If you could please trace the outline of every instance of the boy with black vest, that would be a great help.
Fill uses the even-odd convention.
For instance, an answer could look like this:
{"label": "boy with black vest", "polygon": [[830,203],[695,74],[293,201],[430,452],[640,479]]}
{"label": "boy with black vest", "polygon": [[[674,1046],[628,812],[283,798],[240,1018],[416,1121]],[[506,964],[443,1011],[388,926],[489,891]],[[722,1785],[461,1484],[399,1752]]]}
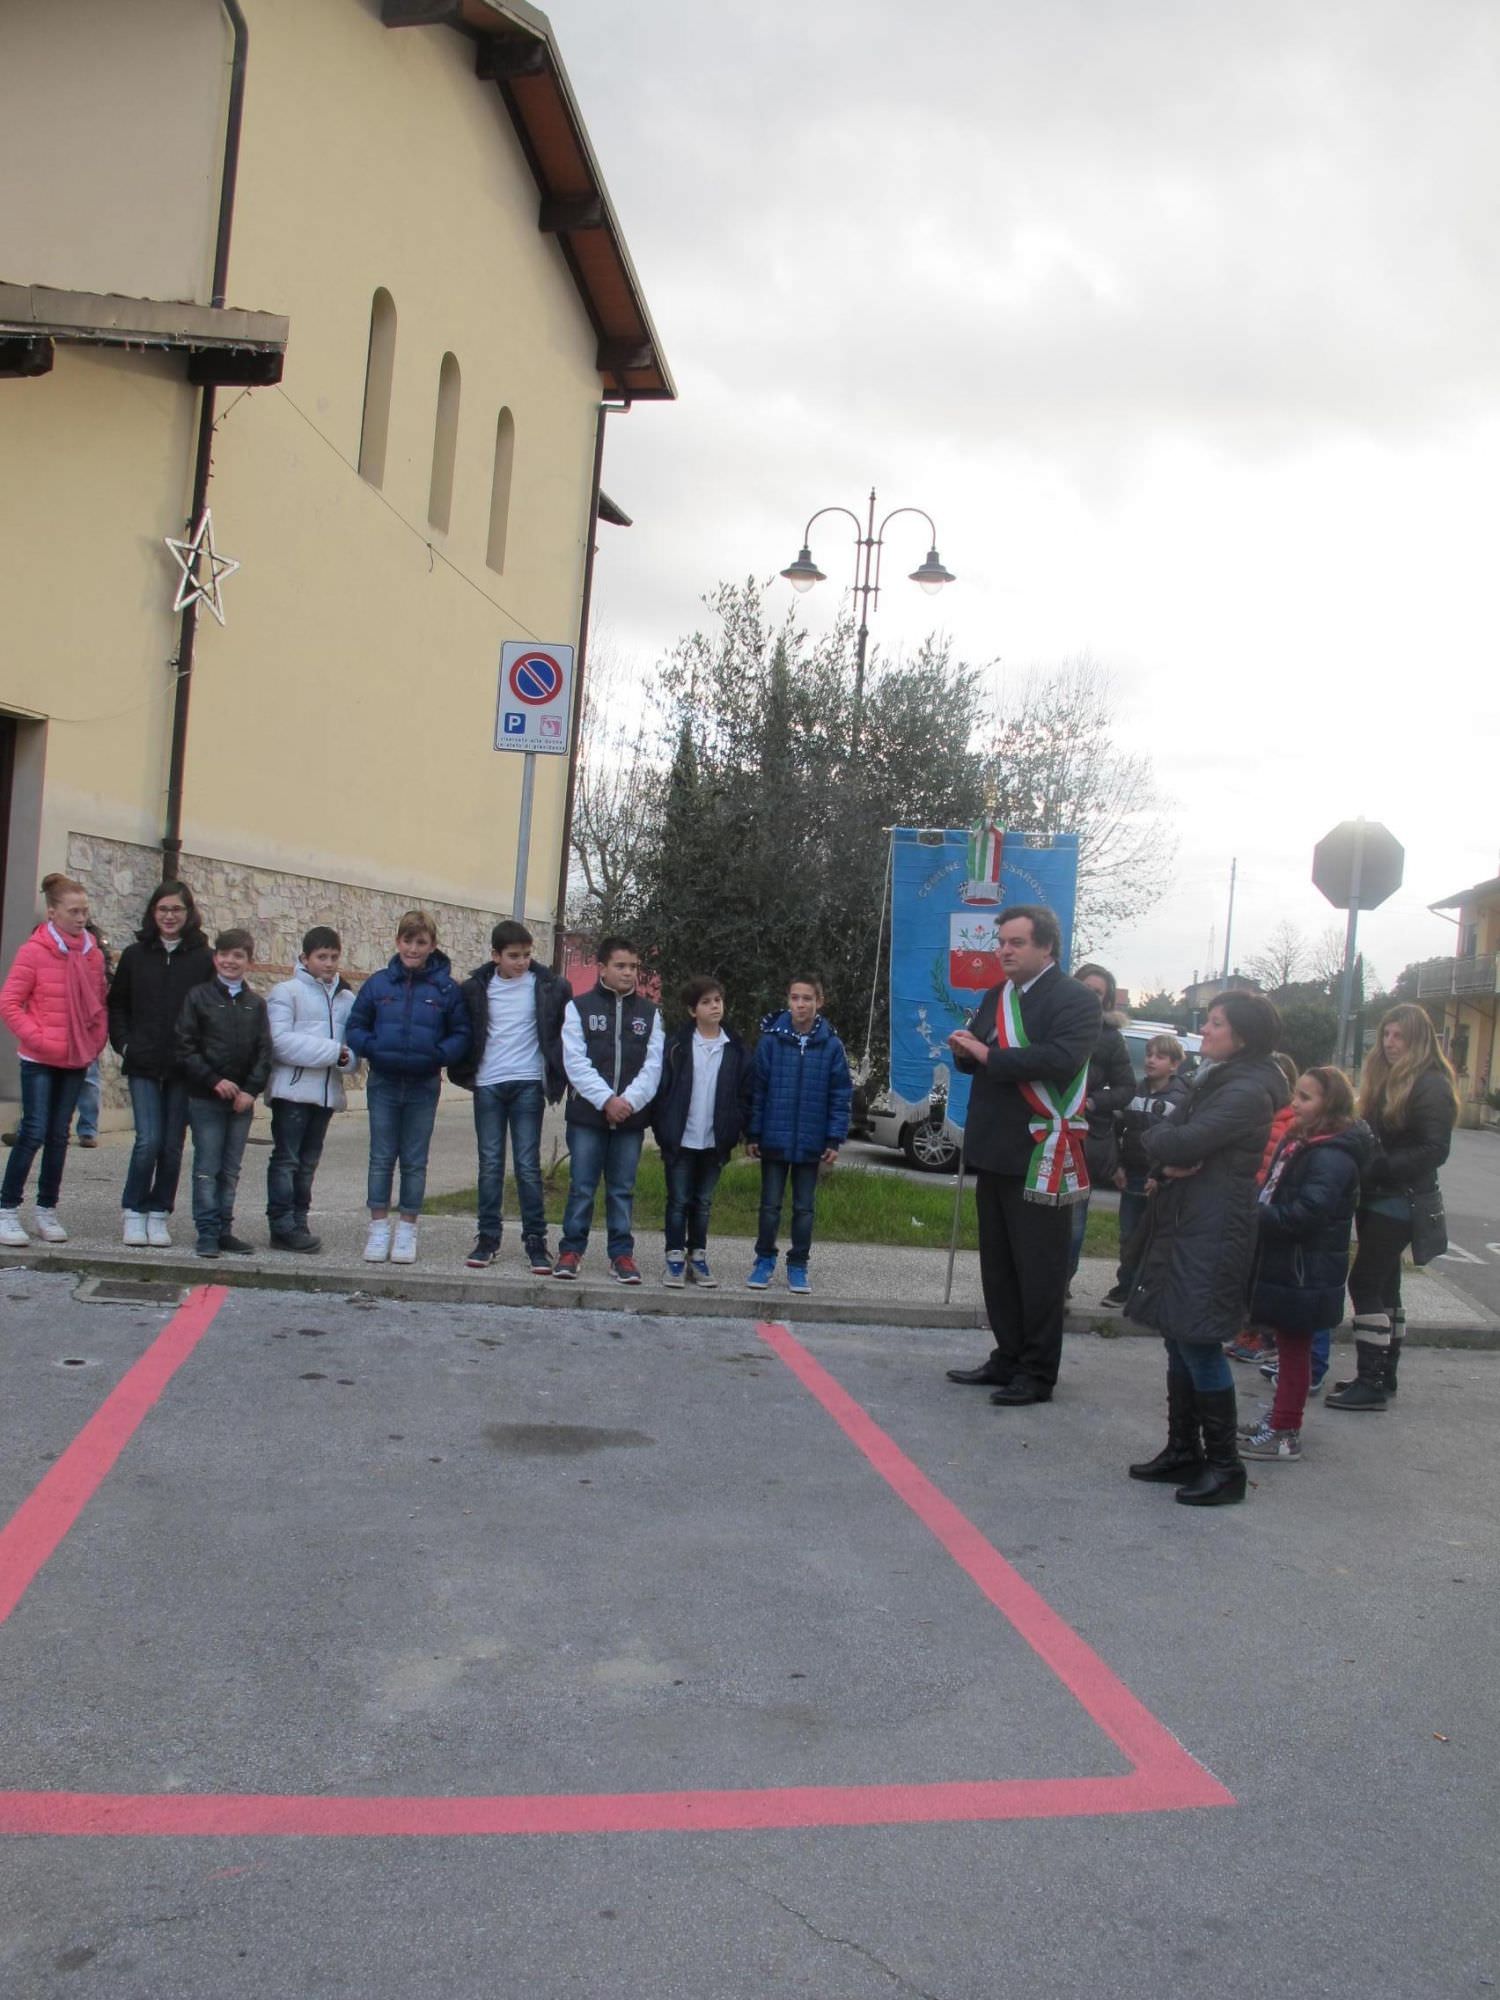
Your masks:
{"label": "boy with black vest", "polygon": [[597,1188],[602,1177],[605,1187],[608,1252],[613,1276],[622,1284],[639,1284],[642,1278],[633,1257],[632,1200],[644,1134],[660,1078],[664,1037],[657,1007],[637,990],[639,954],[630,940],[613,935],[602,940],[598,949],[599,978],[594,988],[569,1000],[563,1016],[563,1057],[569,1088],[565,1115],[570,1159],[570,1187],[555,1278],[575,1280],[588,1242]]}

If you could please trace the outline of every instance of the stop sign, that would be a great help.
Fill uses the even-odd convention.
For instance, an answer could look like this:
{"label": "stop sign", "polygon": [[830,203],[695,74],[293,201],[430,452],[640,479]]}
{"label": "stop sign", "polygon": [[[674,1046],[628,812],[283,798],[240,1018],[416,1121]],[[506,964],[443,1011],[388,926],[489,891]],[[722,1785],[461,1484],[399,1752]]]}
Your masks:
{"label": "stop sign", "polygon": [[1333,906],[1345,909],[1356,903],[1360,909],[1374,909],[1391,896],[1402,884],[1404,868],[1404,848],[1382,823],[1360,820],[1343,822],[1320,840],[1314,850],[1312,880]]}

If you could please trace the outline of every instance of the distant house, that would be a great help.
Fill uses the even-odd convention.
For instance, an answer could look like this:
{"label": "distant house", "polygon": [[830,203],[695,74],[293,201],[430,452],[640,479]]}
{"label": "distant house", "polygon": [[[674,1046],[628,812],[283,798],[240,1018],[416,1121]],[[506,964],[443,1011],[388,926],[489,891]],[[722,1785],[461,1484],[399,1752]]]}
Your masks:
{"label": "distant house", "polygon": [[1426,961],[1418,967],[1418,998],[1439,1021],[1443,1045],[1459,1076],[1463,1124],[1478,1125],[1488,1092],[1500,1085],[1500,928],[1500,876],[1458,892],[1429,906],[1437,913],[1457,912],[1457,951],[1453,956]]}
{"label": "distant house", "polygon": [[[496,915],[524,916],[550,952],[565,835],[570,757],[496,752],[498,673],[505,641],[577,645],[596,521],[622,518],[598,490],[606,410],[676,394],[549,20],[521,0],[6,0],[0,66],[0,603],[0,951],[7,959],[35,918],[40,875],[61,868],[83,879],[111,938],[125,942],[154,883],[181,865],[211,924],[249,923],[264,961],[286,965],[309,922],[336,922],[354,972],[384,962],[402,909],[432,907],[457,964],[479,962]],[[208,502],[222,573],[222,629],[205,607],[173,602],[184,580],[164,540],[187,537]],[[515,909],[526,763],[533,762],[524,907]],[[0,1098],[14,1087],[14,1048],[0,1035]]]}

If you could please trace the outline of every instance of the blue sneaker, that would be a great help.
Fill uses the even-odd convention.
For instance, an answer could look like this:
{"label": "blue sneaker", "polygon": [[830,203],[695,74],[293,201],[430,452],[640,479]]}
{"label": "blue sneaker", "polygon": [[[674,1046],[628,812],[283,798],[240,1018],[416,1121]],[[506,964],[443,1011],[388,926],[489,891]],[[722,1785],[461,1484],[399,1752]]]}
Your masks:
{"label": "blue sneaker", "polygon": [[812,1292],[807,1267],[788,1264],[787,1270],[787,1285],[790,1293],[806,1296],[810,1296]]}
{"label": "blue sneaker", "polygon": [[706,1256],[700,1253],[693,1256],[688,1260],[687,1282],[706,1288],[717,1288],[718,1282],[711,1272]]}
{"label": "blue sneaker", "polygon": [[777,1259],[774,1255],[769,1257],[757,1257],[747,1280],[748,1289],[768,1289],[776,1270]]}
{"label": "blue sneaker", "polygon": [[682,1288],[686,1281],[686,1261],[683,1255],[676,1253],[667,1253],[664,1262],[663,1285],[668,1288]]}

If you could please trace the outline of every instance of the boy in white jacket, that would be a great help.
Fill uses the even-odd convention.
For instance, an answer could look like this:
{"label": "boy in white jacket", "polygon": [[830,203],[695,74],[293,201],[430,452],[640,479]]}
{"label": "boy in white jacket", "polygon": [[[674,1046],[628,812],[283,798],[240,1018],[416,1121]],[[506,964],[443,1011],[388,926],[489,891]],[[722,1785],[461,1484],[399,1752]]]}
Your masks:
{"label": "boy in white jacket", "polygon": [[271,990],[267,1003],[275,1060],[266,1094],[271,1108],[273,1148],[267,1174],[267,1210],[272,1248],[315,1253],[322,1246],[308,1226],[313,1181],[331,1116],[345,1106],[344,1076],[353,1071],[357,1061],[344,1040],[345,1027],[354,1002],[355,992],[340,976],[341,941],[336,929],[317,925],[305,934],[297,972]]}

